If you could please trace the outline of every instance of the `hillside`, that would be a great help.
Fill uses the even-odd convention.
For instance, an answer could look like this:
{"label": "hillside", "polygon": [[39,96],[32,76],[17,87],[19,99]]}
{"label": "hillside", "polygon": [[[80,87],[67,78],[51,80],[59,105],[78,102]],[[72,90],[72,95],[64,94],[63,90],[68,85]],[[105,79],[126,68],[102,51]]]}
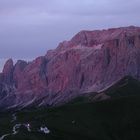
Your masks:
{"label": "hillside", "polygon": [[[12,127],[16,124],[30,124],[31,132],[28,132],[25,126],[19,127],[17,135],[10,135],[5,138],[5,140],[26,140],[24,139],[33,140],[39,140],[37,139],[46,140],[72,140],[70,139],[77,140],[79,139],[84,140],[127,140],[136,140],[140,138],[140,85],[138,81],[130,77],[125,77],[107,90],[105,91],[109,95],[113,97],[109,99],[102,101],[97,102],[93,102],[90,100],[84,99],[84,97],[78,99],[78,98],[67,104],[58,107],[44,108],[29,108],[21,110],[17,112],[13,112],[0,115],[0,135],[11,132]],[[50,131],[47,135],[39,131],[40,126],[46,126]],[[12,118],[12,114],[15,114],[17,118],[12,123],[10,122]],[[133,90],[132,94],[132,88],[137,90]],[[128,79],[128,82],[124,84]],[[112,96],[112,92],[114,96]]]}

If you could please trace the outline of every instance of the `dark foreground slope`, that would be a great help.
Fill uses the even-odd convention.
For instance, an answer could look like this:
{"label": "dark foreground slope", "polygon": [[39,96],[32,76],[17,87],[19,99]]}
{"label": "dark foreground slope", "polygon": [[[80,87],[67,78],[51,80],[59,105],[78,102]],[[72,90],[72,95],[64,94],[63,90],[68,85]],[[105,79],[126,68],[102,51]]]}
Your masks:
{"label": "dark foreground slope", "polygon": [[[80,104],[68,105],[53,109],[48,109],[50,110],[45,109],[25,111],[20,112],[17,114],[18,118],[17,122],[29,122],[32,127],[33,132],[28,132],[21,128],[20,131],[17,135],[7,137],[7,139],[11,140],[23,140],[27,139],[32,140],[44,139],[57,140],[79,140],[77,139],[86,140],[123,140],[134,140],[140,138],[140,96],[134,96],[132,97],[127,97],[119,99],[113,100],[104,101],[95,103],[86,103]],[[47,135],[41,134],[36,132],[39,127],[44,124],[50,129],[51,133]]]}
{"label": "dark foreground slope", "polygon": [[113,85],[111,86],[107,89],[106,89],[95,95],[95,93],[91,94],[93,93],[90,93],[89,99],[95,101],[99,101],[109,99],[114,99],[124,97],[138,95],[140,95],[140,81],[137,80],[129,76],[126,76],[120,80]]}
{"label": "dark foreground slope", "polygon": [[137,80],[129,76],[127,76],[125,77],[109,88],[105,91],[106,95],[108,95],[112,98],[116,98],[117,96],[117,98],[121,97],[128,96],[140,95],[140,81]]}
{"label": "dark foreground slope", "polygon": [[[16,121],[9,124],[8,123],[10,119],[10,115],[6,114],[4,119],[4,116],[2,121],[0,121],[0,135],[4,134],[11,130],[12,126],[17,123],[30,123],[32,132],[28,132],[24,127],[21,127],[16,135],[9,136],[4,139],[7,140],[39,140],[37,139],[44,140],[102,140],[136,140],[140,139],[140,89],[139,82],[129,77],[126,77],[120,81],[116,84],[105,91],[105,93],[113,97],[108,100],[97,102],[90,102],[82,97],[76,99],[72,102],[68,104],[59,107],[46,109],[47,108],[33,109],[25,109],[20,111],[16,113],[17,119]],[[43,125],[49,127],[50,133],[48,134],[44,134],[37,131]],[[114,97],[112,94],[119,95]]]}

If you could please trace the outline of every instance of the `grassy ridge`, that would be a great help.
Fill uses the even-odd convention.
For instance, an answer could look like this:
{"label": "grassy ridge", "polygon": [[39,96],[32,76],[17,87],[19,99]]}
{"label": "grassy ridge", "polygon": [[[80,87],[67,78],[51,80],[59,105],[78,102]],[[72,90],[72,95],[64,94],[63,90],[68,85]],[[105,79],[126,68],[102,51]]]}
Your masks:
{"label": "grassy ridge", "polygon": [[[51,133],[47,136],[44,138],[51,139],[72,140],[70,139],[76,140],[80,139],[84,140],[88,140],[92,139],[97,140],[133,140],[139,138],[140,138],[140,96],[134,96],[132,97],[125,97],[118,99],[111,100],[94,103],[83,103],[67,105],[56,108],[50,109],[42,109],[31,111],[23,111],[18,113],[18,121],[23,122],[30,122],[32,126],[34,129],[38,128],[41,124],[45,124],[51,131]],[[37,135],[39,134],[35,133],[31,135]],[[16,139],[16,136],[13,138]]]}
{"label": "grassy ridge", "polygon": [[11,119],[11,114],[7,113],[2,114],[4,113],[0,113],[0,136],[6,133],[9,133],[12,128]]}
{"label": "grassy ridge", "polygon": [[[128,77],[120,81],[109,89],[104,92],[112,98],[109,100],[97,102],[89,102],[88,98],[80,97],[63,106],[52,108],[25,109],[17,113],[17,123],[30,123],[31,125],[32,132],[27,132],[27,130],[22,127],[17,135],[7,137],[7,140],[66,140],[123,140],[140,140],[140,83],[137,81]],[[10,114],[6,114],[2,119],[0,118],[0,133],[2,132],[9,131],[8,128],[11,129],[9,123]],[[47,126],[50,129],[51,133],[47,135],[40,133],[36,131],[43,125]]]}
{"label": "grassy ridge", "polygon": [[119,81],[111,87],[109,88],[105,91],[104,92],[108,95],[112,97],[110,98],[117,98],[121,97],[128,96],[140,95],[140,82],[138,80],[131,78],[133,77],[127,76],[125,77]]}

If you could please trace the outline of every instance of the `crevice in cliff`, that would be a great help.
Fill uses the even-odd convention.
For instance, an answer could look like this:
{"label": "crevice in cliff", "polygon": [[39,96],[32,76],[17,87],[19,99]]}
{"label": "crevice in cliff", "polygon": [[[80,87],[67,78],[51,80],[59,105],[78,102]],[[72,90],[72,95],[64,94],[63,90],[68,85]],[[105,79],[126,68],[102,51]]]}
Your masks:
{"label": "crevice in cliff", "polygon": [[43,61],[40,69],[40,75],[44,80],[45,78],[46,85],[48,85],[48,78],[46,74],[46,68],[48,61],[46,60],[44,60],[44,63]]}
{"label": "crevice in cliff", "polygon": [[88,40],[87,36],[85,32],[83,32],[84,38],[84,43],[81,45],[87,46],[88,44]]}
{"label": "crevice in cliff", "polygon": [[119,39],[116,39],[115,42],[115,46],[118,47],[119,47]]}
{"label": "crevice in cliff", "polygon": [[129,37],[127,40],[127,43],[128,47],[132,48],[133,47],[135,46],[135,40],[134,35],[133,37]]}
{"label": "crevice in cliff", "polygon": [[105,64],[108,65],[109,65],[109,64],[111,60],[110,52],[109,48],[106,48],[105,51]]}
{"label": "crevice in cliff", "polygon": [[80,89],[82,87],[84,82],[85,78],[84,74],[82,73],[80,81]]}
{"label": "crevice in cliff", "polygon": [[140,35],[138,35],[139,41],[140,39]]}

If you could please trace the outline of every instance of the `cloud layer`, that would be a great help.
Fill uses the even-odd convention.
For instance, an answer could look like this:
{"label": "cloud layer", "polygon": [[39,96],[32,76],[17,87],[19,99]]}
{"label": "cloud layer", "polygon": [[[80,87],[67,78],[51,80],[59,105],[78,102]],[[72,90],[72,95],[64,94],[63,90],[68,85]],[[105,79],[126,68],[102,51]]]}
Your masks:
{"label": "cloud layer", "polygon": [[139,26],[140,24],[139,16],[140,10],[140,0],[127,1],[129,0],[0,0],[0,58],[7,58],[11,57],[16,58],[32,58],[36,56],[45,54],[47,49],[55,48],[59,42],[65,40],[69,39],[76,33],[81,30],[90,30],[106,28],[113,27],[133,25]]}

